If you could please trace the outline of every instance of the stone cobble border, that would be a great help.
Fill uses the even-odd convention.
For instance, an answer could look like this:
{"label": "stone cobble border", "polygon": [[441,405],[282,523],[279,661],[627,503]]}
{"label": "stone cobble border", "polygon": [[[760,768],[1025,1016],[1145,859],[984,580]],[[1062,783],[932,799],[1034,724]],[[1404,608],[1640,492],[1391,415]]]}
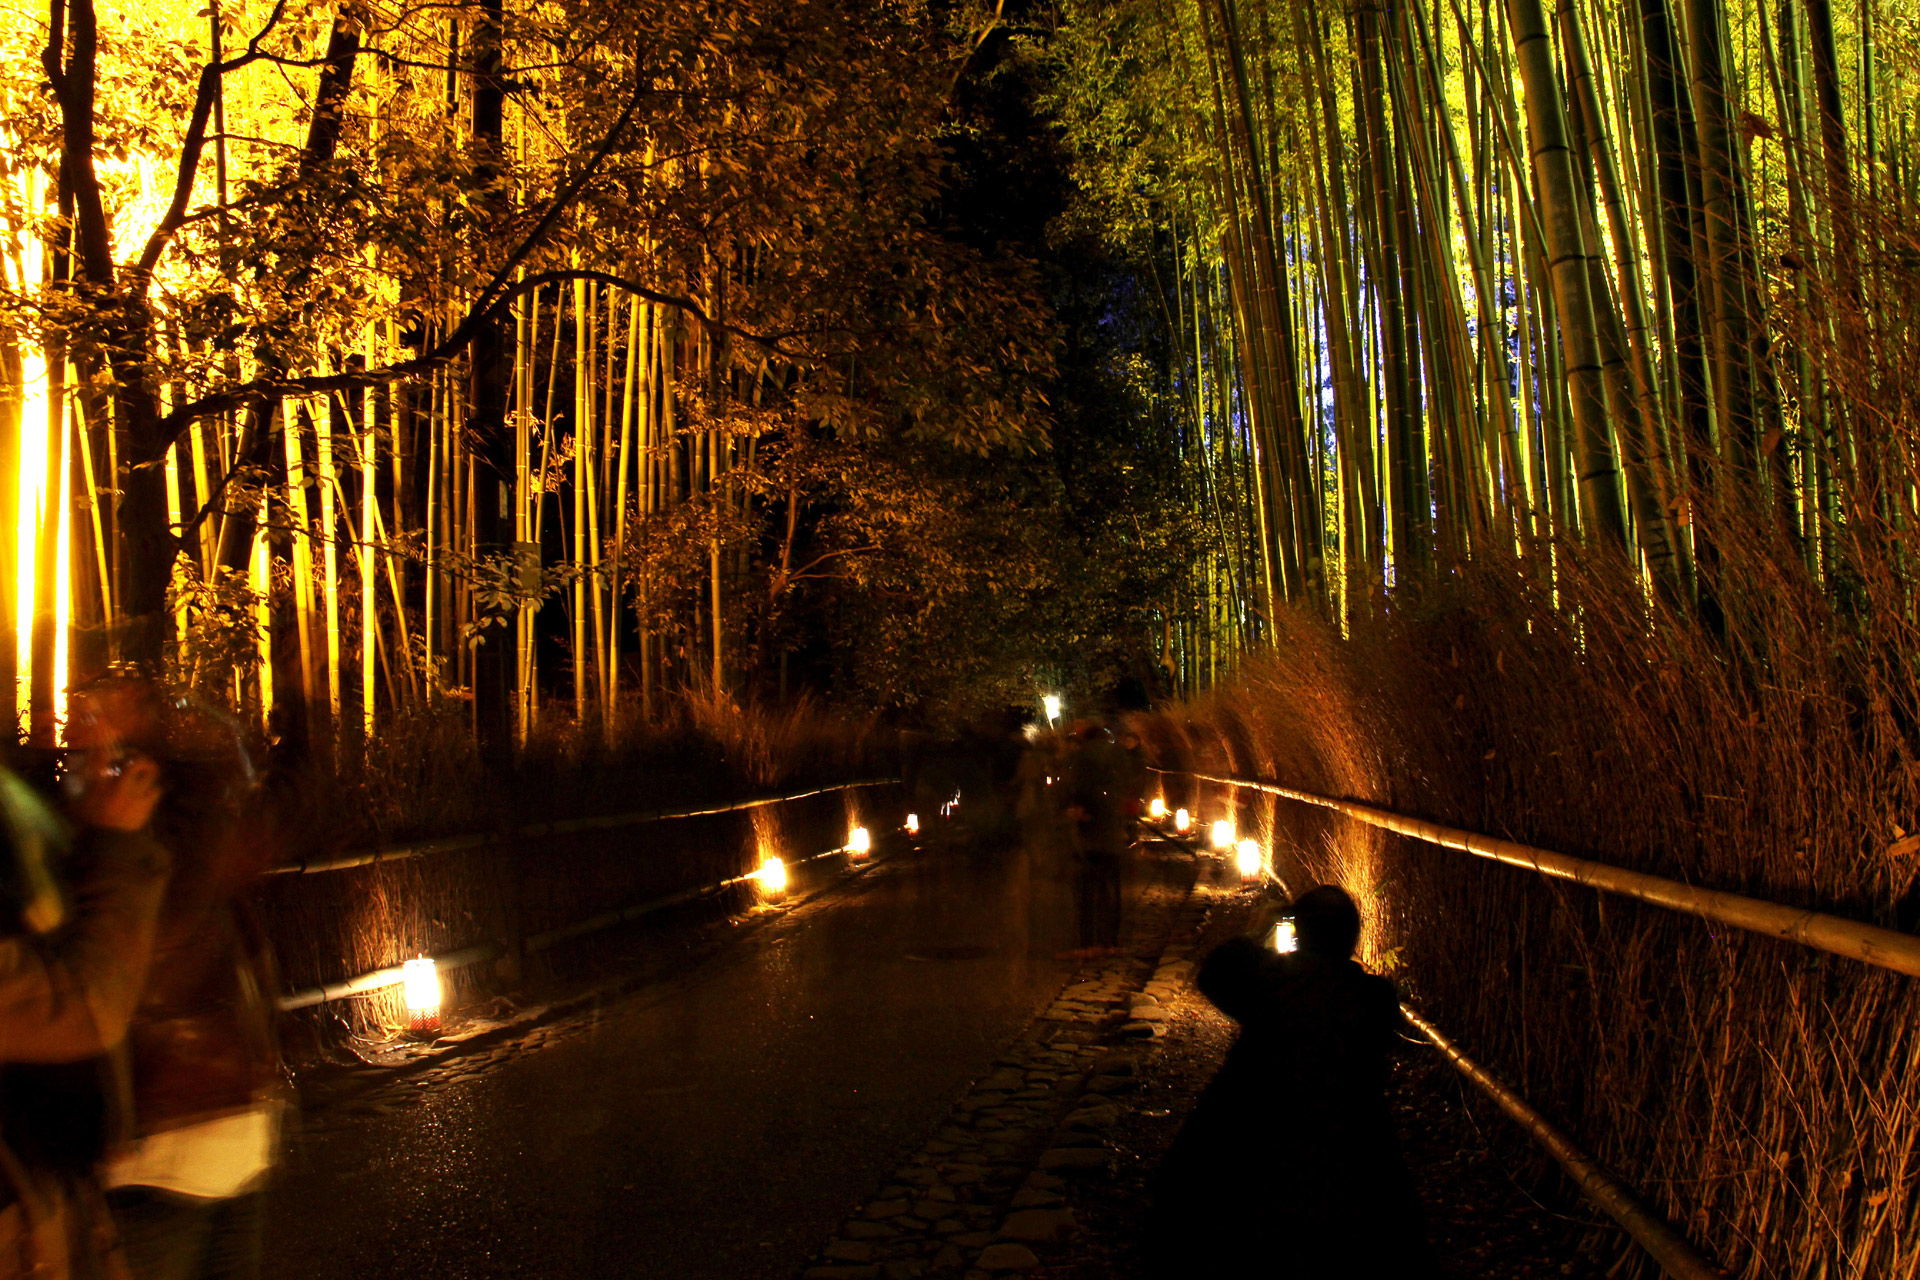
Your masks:
{"label": "stone cobble border", "polygon": [[1129,945],[1119,956],[1087,964],[984,1077],[972,1085],[923,1148],[892,1174],[875,1197],[855,1212],[801,1275],[803,1280],[983,1280],[1030,1271],[1072,1240],[1080,1228],[1066,1202],[1071,1182],[1103,1178],[1111,1169],[1115,1155],[1103,1135],[1121,1119],[1127,1095],[1137,1089],[1142,1050],[1165,1032],[1172,1006],[1192,981],[1193,947],[1211,907],[1215,866],[1202,857],[1189,890],[1136,906],[1128,925]]}

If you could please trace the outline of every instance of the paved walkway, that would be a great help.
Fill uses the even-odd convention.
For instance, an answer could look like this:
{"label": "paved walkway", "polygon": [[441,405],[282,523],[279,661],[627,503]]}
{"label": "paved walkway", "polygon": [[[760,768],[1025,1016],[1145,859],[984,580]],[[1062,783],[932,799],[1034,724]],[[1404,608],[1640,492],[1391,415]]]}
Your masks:
{"label": "paved walkway", "polygon": [[[1074,942],[1071,899],[1063,860],[1042,851],[908,853],[760,928],[678,978],[642,990],[595,1015],[548,1027],[468,1063],[425,1074],[380,1105],[323,1112],[298,1136],[274,1194],[267,1273],[281,1280],[357,1277],[752,1277],[793,1275],[926,1139],[961,1095],[1059,994],[1074,966],[1055,957]],[[1149,860],[1138,867],[1129,894],[1182,873],[1177,864]]]}

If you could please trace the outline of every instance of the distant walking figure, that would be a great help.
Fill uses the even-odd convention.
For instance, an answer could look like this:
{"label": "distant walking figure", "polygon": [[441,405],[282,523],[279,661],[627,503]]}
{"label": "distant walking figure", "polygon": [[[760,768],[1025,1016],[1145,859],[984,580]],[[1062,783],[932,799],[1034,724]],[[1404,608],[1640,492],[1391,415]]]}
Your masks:
{"label": "distant walking figure", "polygon": [[1176,1140],[1158,1173],[1151,1245],[1154,1275],[1164,1280],[1230,1275],[1291,1280],[1417,1280],[1434,1274],[1409,1173],[1400,1154],[1387,1099],[1388,1057],[1404,1025],[1392,983],[1366,972],[1351,958],[1361,930],[1358,910],[1343,889],[1325,885],[1303,895],[1290,908],[1299,951],[1280,955],[1252,936],[1228,940],[1209,955],[1197,976],[1201,993],[1241,1026],[1241,1033]]}
{"label": "distant walking figure", "polygon": [[1119,944],[1122,909],[1122,856],[1127,845],[1126,814],[1123,795],[1125,760],[1107,728],[1084,722],[1075,728],[1076,743],[1064,777],[1068,814],[1073,821],[1076,901],[1080,950],[1088,954],[1113,951]]}

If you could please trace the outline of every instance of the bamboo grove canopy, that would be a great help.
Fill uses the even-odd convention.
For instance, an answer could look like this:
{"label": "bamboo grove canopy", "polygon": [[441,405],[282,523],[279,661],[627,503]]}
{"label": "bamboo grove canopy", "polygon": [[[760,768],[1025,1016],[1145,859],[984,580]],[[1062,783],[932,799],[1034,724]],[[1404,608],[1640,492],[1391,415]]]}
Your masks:
{"label": "bamboo grove canopy", "polygon": [[1808,576],[1851,610],[1872,596],[1895,621],[1909,612],[1915,494],[1912,312],[1915,293],[1914,9],[1898,0],[1835,8],[1825,0],[1563,0],[1440,0],[1402,5],[1295,0],[1073,0],[1055,58],[1055,106],[1075,147],[1086,220],[1154,266],[1176,353],[1162,374],[1167,429],[1179,434],[1217,504],[1218,539],[1240,628],[1255,631],[1279,602],[1300,601],[1347,616],[1379,608],[1386,591],[1472,558],[1513,558],[1548,576],[1570,552],[1615,560],[1669,607],[1720,627],[1737,588],[1728,559],[1764,545],[1777,572]]}

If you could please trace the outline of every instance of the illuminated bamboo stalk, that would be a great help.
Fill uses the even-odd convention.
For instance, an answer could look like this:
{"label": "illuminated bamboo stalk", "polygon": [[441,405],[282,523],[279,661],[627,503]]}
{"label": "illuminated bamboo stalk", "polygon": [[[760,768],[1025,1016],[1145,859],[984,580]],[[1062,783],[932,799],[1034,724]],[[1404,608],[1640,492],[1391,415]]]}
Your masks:
{"label": "illuminated bamboo stalk", "polygon": [[[641,510],[643,517],[651,517],[662,508],[662,470],[670,422],[671,400],[670,370],[666,360],[666,311],[657,308],[651,313],[652,325],[646,357],[648,373],[644,381],[645,407],[641,424]],[[641,683],[641,714],[644,725],[652,723],[656,674],[652,628],[651,563],[640,566],[638,600]]]}
{"label": "illuminated bamboo stalk", "polygon": [[[110,574],[108,549],[102,513],[102,491],[97,478],[90,435],[84,422],[76,433],[82,467],[83,499],[88,512],[95,555],[95,571],[98,575],[103,624],[108,641],[110,658],[114,653],[116,622],[114,585]],[[106,435],[111,437],[112,425],[110,416],[106,426]]]}
{"label": "illuminated bamboo stalk", "polygon": [[647,392],[641,383],[642,318],[649,305],[636,296],[630,299],[620,440],[615,462],[614,503],[614,535],[612,547],[610,617],[607,639],[606,730],[610,746],[617,728],[621,638],[621,604],[624,594],[621,574],[627,527],[628,480],[634,466],[633,447],[636,414],[643,414],[642,399]]}
{"label": "illuminated bamboo stalk", "polygon": [[[205,436],[208,424],[195,421],[188,430],[194,499],[197,508],[206,508],[210,501],[209,474]],[[196,540],[198,548],[197,560],[203,580],[212,583],[217,559],[218,511],[207,511],[200,519]]]}
{"label": "illuminated bamboo stalk", "polygon": [[58,472],[54,517],[56,523],[53,574],[53,596],[50,728],[53,745],[65,746],[71,631],[71,605],[72,467],[67,465],[70,449],[67,437],[78,428],[77,414],[60,405],[56,427]]}
{"label": "illuminated bamboo stalk", "polygon": [[310,479],[306,473],[302,440],[304,412],[289,415],[284,403],[274,410],[283,417],[283,435],[288,477],[286,493],[292,530],[291,543],[293,585],[301,678],[301,694],[310,735],[314,708],[318,698],[313,639],[313,565],[310,516],[307,495]]}
{"label": "illuminated bamboo stalk", "polygon": [[[370,386],[361,393],[361,428],[358,441],[360,493],[360,516],[356,552],[361,608],[360,661],[361,672],[362,732],[366,741],[371,741],[375,727],[375,650],[380,629],[376,588],[374,531],[377,515],[377,397]],[[367,362],[371,368],[376,360],[376,345],[369,325]]]}
{"label": "illuminated bamboo stalk", "polygon": [[326,634],[325,657],[328,709],[327,725],[330,739],[339,727],[342,701],[337,529],[335,494],[337,483],[333,461],[332,419],[336,406],[335,401],[321,404],[314,416],[319,515],[319,528],[323,557],[323,584]]}
{"label": "illuminated bamboo stalk", "polygon": [[[538,292],[523,296],[516,305],[515,379],[515,473],[513,514],[516,545],[515,560],[517,569],[533,538],[529,506],[532,489],[530,481],[532,399],[538,335]],[[515,612],[518,639],[515,700],[517,740],[523,747],[532,728],[533,712],[532,686],[536,671],[534,617],[532,605],[523,601]],[[523,156],[526,130],[520,129]]]}
{"label": "illuminated bamboo stalk", "polygon": [[1552,57],[1553,41],[1539,0],[1506,0],[1516,60],[1525,88],[1527,118],[1560,338],[1577,439],[1584,513],[1591,521],[1590,531],[1611,548],[1626,549],[1627,539],[1617,479],[1617,466],[1609,437],[1596,301],[1591,292],[1590,252],[1582,230],[1566,124],[1568,117]]}
{"label": "illuminated bamboo stalk", "polygon": [[[587,520],[586,547],[586,584],[591,607],[591,623],[588,636],[597,692],[603,701],[606,693],[604,594],[601,572],[600,503],[604,487],[599,478],[600,469],[592,456],[584,456],[581,474],[585,482],[585,505]],[[596,319],[604,318],[610,361],[616,348],[614,322],[617,312],[611,293],[601,288],[593,314]],[[601,437],[599,453],[603,460],[607,454],[605,432],[610,429],[611,415],[607,413],[600,418],[606,426],[597,430],[591,421],[585,433],[586,441]],[[586,397],[590,412],[599,408],[593,382],[588,381]],[[586,367],[591,371],[594,367],[593,352],[590,347]]]}
{"label": "illuminated bamboo stalk", "polygon": [[572,594],[572,653],[573,695],[576,723],[585,723],[587,686],[587,631],[586,583],[584,577],[587,491],[585,458],[590,438],[591,396],[589,385],[589,351],[591,336],[590,297],[586,280],[574,281],[575,323],[572,500],[572,563],[574,575]]}
{"label": "illuminated bamboo stalk", "polygon": [[[169,533],[177,539],[181,535],[182,499],[177,446],[169,445],[164,460],[164,473]],[[185,596],[179,596],[173,615],[175,644],[184,646],[189,630],[189,613]],[[184,651],[180,657],[184,663]]]}
{"label": "illuminated bamboo stalk", "polygon": [[594,580],[596,629],[594,639],[599,698],[606,731],[611,736],[614,692],[611,666],[613,659],[609,638],[618,627],[618,582],[608,577],[609,561],[607,538],[618,522],[613,508],[625,399],[631,395],[630,382],[621,376],[626,344],[621,339],[621,294],[608,287],[604,292],[605,359],[603,373],[603,401],[600,422],[599,467],[596,483],[600,509],[593,542],[596,571]]}
{"label": "illuminated bamboo stalk", "polygon": [[249,569],[249,587],[253,597],[253,618],[256,636],[260,727],[263,736],[270,732],[274,695],[273,670],[270,548],[267,535],[269,514],[267,497],[263,494],[258,504]]}
{"label": "illuminated bamboo stalk", "polygon": [[[410,384],[393,384],[388,391],[388,429],[392,482],[392,514],[390,523],[381,527],[380,562],[384,565],[390,587],[394,642],[402,657],[400,667],[406,677],[409,700],[420,697],[419,675],[414,664],[411,640],[408,560],[394,553],[395,540],[406,535],[406,466],[404,458],[418,425],[417,386]],[[399,347],[395,321],[390,317],[384,321],[385,349],[389,354]]]}
{"label": "illuminated bamboo stalk", "polygon": [[440,580],[439,557],[443,539],[440,523],[440,503],[444,485],[444,453],[442,442],[445,413],[444,372],[436,369],[430,377],[428,412],[428,455],[425,475],[424,546],[423,653],[426,672],[425,697],[431,702],[436,692],[434,674],[438,643]]}

